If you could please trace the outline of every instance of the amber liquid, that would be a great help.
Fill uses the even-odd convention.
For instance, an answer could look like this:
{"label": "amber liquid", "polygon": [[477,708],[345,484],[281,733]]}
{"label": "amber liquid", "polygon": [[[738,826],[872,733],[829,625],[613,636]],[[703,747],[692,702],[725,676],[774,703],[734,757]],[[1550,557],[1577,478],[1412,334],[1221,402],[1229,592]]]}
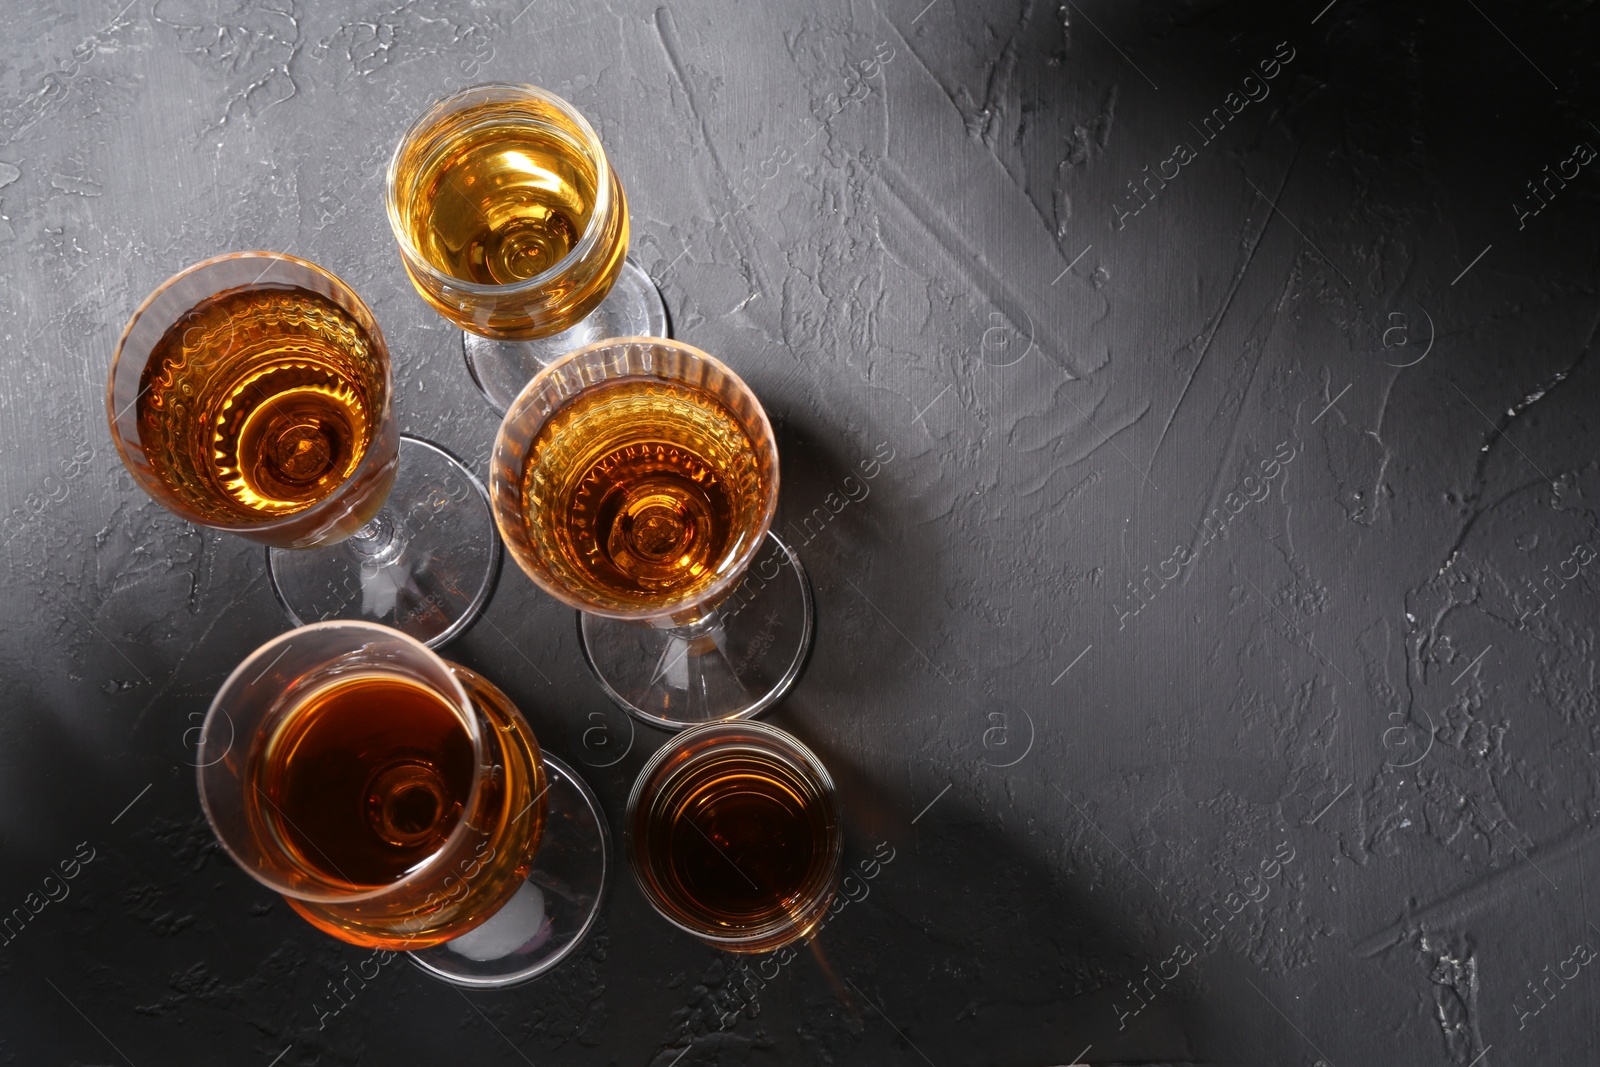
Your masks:
{"label": "amber liquid", "polygon": [[461,935],[487,920],[516,892],[530,870],[546,818],[545,774],[538,746],[524,718],[505,694],[477,674],[452,666],[477,714],[483,748],[476,762],[468,727],[442,695],[406,675],[372,670],[315,687],[255,741],[247,760],[245,804],[263,865],[279,879],[309,886],[321,899],[285,898],[291,907],[323,931],[354,944],[398,950],[421,949]]}
{"label": "amber liquid", "polygon": [[582,238],[593,210],[596,193],[596,169],[582,151],[575,135],[524,116],[492,114],[460,130],[423,161],[415,174],[401,174],[401,185],[416,191],[408,198],[405,225],[414,246],[435,269],[455,278],[488,285],[510,285],[538,275],[559,263]]}
{"label": "amber liquid", "polygon": [[757,531],[766,506],[768,486],[755,445],[734,415],[714,396],[681,384],[653,378],[622,378],[581,391],[548,419],[531,447],[522,485],[526,536],[532,548],[579,600],[609,608],[666,610],[693,599],[723,576]]}
{"label": "amber liquid", "polygon": [[327,298],[305,289],[244,287],[207,298],[173,325],[151,352],[142,379],[136,411],[144,450],[155,470],[203,519],[234,523],[270,520],[304,510],[329,495],[354,471],[372,440],[386,397],[386,353],[354,317]]}
{"label": "amber liquid", "polygon": [[645,843],[644,872],[669,910],[689,927],[735,934],[790,920],[807,926],[825,909],[832,886],[827,883],[837,831],[830,805],[812,780],[781,759],[753,749],[738,748],[684,764],[686,769],[669,776],[650,803],[637,812],[635,832]]}
{"label": "amber liquid", "polygon": [[459,714],[433,690],[398,675],[372,673],[344,679],[317,689],[285,716],[260,751],[253,801],[259,824],[293,862],[322,882],[360,891],[392,884],[440,849],[460,820],[476,774],[472,740]]}

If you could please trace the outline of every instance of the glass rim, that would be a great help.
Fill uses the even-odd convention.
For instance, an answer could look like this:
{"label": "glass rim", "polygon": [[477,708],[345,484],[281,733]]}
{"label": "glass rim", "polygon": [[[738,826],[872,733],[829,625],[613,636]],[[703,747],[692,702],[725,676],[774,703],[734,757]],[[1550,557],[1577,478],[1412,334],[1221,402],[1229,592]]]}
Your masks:
{"label": "glass rim", "polygon": [[[641,873],[640,844],[634,831],[635,818],[645,790],[662,766],[689,745],[708,735],[718,734],[755,742],[770,749],[783,749],[782,756],[797,758],[807,772],[815,777],[820,797],[834,810],[834,831],[830,836],[829,874],[824,884],[834,883],[842,864],[843,834],[838,825],[837,810],[838,790],[831,774],[812,750],[797,737],[780,728],[755,720],[723,720],[694,725],[674,735],[649,758],[636,776],[623,812],[624,849],[634,881],[651,908],[675,927],[706,943],[730,948],[772,940],[773,936],[800,923],[786,912],[783,918],[738,934],[722,936],[684,923],[668,912]],[[693,763],[686,761],[684,766],[672,772],[678,774]],[[665,779],[653,790],[658,793]]]}
{"label": "glass rim", "polygon": [[[612,171],[602,143],[589,121],[569,102],[554,93],[529,83],[485,82],[471,85],[433,101],[405,130],[390,157],[385,180],[385,204],[388,221],[408,269],[422,269],[431,279],[471,295],[501,297],[544,289],[593,253],[611,210]],[[583,235],[561,259],[536,275],[508,284],[479,283],[439,270],[417,249],[400,217],[398,191],[399,164],[405,149],[461,102],[475,95],[488,95],[490,91],[512,91],[550,105],[575,124],[583,139],[585,151],[596,164],[596,194]]]}
{"label": "glass rim", "polygon": [[[772,479],[759,522],[751,531],[747,542],[728,566],[726,573],[697,596],[664,609],[623,610],[589,604],[522,565],[523,550],[517,540],[500,531],[508,552],[534,583],[561,602],[580,611],[601,617],[639,621],[664,618],[699,611],[720,601],[740,583],[759,552],[776,515],[781,477],[776,437],[766,410],[748,383],[721,360],[688,343],[672,338],[636,336],[601,339],[567,353],[541,369],[522,389],[503,417],[491,450],[489,495],[497,529],[502,525],[500,509],[492,507],[504,488],[500,458],[509,451],[506,428],[532,406],[544,383],[571,364],[607,349],[639,345],[667,348],[704,363],[725,376],[750,400],[759,420],[759,427],[771,453]],[[519,526],[529,525],[520,504],[522,494],[520,484],[511,493],[520,501],[516,520]],[[532,438],[566,402],[561,403],[537,422]],[[528,456],[523,454],[517,470],[525,474]],[[633,375],[603,379],[617,382]],[[664,382],[679,379],[656,376]]]}
{"label": "glass rim", "polygon": [[[468,797],[456,825],[438,849],[400,878],[390,884],[354,893],[308,893],[271,881],[236,853],[229,840],[218,832],[205,782],[210,764],[203,760],[198,764],[196,781],[203,811],[215,837],[236,866],[261,885],[290,898],[318,903],[351,904],[377,900],[405,885],[434,873],[434,864],[453,858],[468,834],[482,797],[482,768],[486,758],[486,747],[475,704],[449,662],[420,642],[397,630],[364,620],[331,620],[297,627],[267,641],[253,651],[231,671],[214,696],[200,731],[203,740],[224,695],[242,673],[265,653],[311,632],[345,629],[374,631],[412,647],[444,670],[454,691],[440,695],[453,702],[459,697],[458,709],[471,741],[474,760],[473,778]],[[258,737],[254,735],[243,761],[248,764]]]}
{"label": "glass rim", "polygon": [[[112,442],[124,466],[154,500],[171,510],[167,500],[178,501],[165,482],[154,476],[147,460],[132,457],[128,442],[118,426],[136,406],[143,389],[119,411],[117,407],[117,375],[129,336],[153,304],[177,284],[195,274],[235,261],[264,260],[294,264],[326,279],[364,313],[363,329],[369,329],[383,356],[385,393],[383,405],[373,422],[373,439],[349,475],[320,499],[306,507],[269,520],[229,522],[198,519],[177,511],[178,516],[196,525],[228,532],[268,534],[307,523],[308,517],[319,518],[344,506],[343,493],[352,482],[369,478],[373,470],[389,461],[370,445],[378,439],[378,428],[393,417],[394,399],[392,360],[376,316],[354,288],[333,272],[317,264],[291,254],[261,250],[248,250],[220,254],[195,262],[167,278],[139,303],[119,334],[107,374],[106,408]],[[214,297],[230,290],[219,287],[201,299]],[[144,354],[146,368],[151,353]],[[198,305],[190,304],[185,313]],[[255,281],[265,276],[270,266]]]}

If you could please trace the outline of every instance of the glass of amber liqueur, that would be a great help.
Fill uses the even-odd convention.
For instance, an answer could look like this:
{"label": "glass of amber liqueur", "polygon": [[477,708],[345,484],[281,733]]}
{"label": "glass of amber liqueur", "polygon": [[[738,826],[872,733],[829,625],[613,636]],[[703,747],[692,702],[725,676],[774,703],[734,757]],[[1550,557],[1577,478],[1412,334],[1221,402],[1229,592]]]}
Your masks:
{"label": "glass of amber liqueur", "polygon": [[321,931],[352,944],[405,954],[424,971],[461,986],[492,988],[512,985],[546,972],[574,949],[594,923],[608,877],[609,834],[595,797],[567,766],[542,751],[521,712],[497,686],[395,630],[371,623],[341,620],[293,630],[259,647],[225,681],[209,709],[199,744],[198,785],[205,814],[228,854],[250,877],[281,894],[296,913]]}
{"label": "glass of amber liqueur", "polygon": [[150,497],[180,518],[265,544],[271,585],[294,624],[352,617],[385,623],[437,647],[463,630],[483,607],[498,567],[500,547],[483,485],[443,448],[398,432],[390,352],[373,314],[348,284],[315,263],[280,253],[253,251],[223,255],[192,265],[165,281],[133,313],[117,345],[108,375],[107,414],[113,442],[133,479]]}
{"label": "glass of amber liqueur", "polygon": [[494,83],[473,86],[437,101],[415,120],[397,145],[387,173],[386,210],[405,270],[422,298],[460,330],[466,363],[476,385],[501,414],[538,370],[569,351],[607,337],[667,334],[666,309],[650,277],[628,254],[630,221],[624,188],[591,124],[568,101],[532,85]]}

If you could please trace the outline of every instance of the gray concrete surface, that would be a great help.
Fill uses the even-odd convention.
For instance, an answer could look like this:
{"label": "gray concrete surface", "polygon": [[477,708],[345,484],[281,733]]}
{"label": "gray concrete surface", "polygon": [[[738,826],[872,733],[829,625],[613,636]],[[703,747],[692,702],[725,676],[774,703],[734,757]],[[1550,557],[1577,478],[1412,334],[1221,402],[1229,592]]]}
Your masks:
{"label": "gray concrete surface", "polygon": [[[735,3],[149,1],[10,3],[0,13],[0,520],[9,570],[0,623],[0,911],[30,910],[0,945],[0,1063],[674,1065],[1581,1064],[1596,1063],[1599,915],[1586,899],[1600,795],[1596,646],[1596,188],[1596,11],[1580,3],[1148,0]],[[785,521],[795,530],[867,458],[886,457],[867,494],[796,539],[817,587],[819,638],[807,674],[772,719],[810,742],[842,780],[851,864],[890,854],[807,953],[746,969],[674,932],[620,879],[595,937],[560,971],[516,991],[467,995],[394,964],[332,1014],[327,990],[367,955],[319,935],[220,855],[197,804],[191,732],[229,668],[284,625],[255,546],[175,520],[122,474],[103,421],[104,374],[121,324],[145,293],[188,262],[234,248],[288,250],[333,268],[371,302],[396,353],[403,427],[484,466],[496,420],[469,383],[451,332],[407,285],[382,213],[381,167],[404,126],[435,96],[482,79],[532,81],[572,99],[596,124],[631,195],[635,254],[663,288],[677,335],[730,361],[763,398],[781,434]],[[615,823],[634,772],[663,738],[615,714],[583,669],[571,615],[508,566],[484,618],[448,651],[521,701],[548,748],[585,770]]]}

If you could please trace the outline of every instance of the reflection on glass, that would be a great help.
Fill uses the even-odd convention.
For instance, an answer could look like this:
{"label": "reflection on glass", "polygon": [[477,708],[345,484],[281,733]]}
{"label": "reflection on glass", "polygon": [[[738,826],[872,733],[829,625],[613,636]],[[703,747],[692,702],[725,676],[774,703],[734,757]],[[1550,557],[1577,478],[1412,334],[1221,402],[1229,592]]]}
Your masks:
{"label": "reflection on glass", "polygon": [[836,890],[843,848],[834,786],[825,768],[805,746],[785,732],[758,722],[701,725],[684,732],[653,756],[634,783],[626,813],[626,851],[635,879],[653,907],[673,924],[716,947],[745,953],[768,952],[807,935],[824,915]]}
{"label": "reflection on glass", "polygon": [[294,622],[357,616],[387,622],[435,645],[458,633],[482,606],[500,551],[482,488],[464,468],[434,446],[397,433],[389,352],[371,311],[343,281],[310,262],[276,253],[246,251],[199,262],[165,282],[135,311],[119,341],[109,374],[107,401],[111,433],[124,463],[145,492],[180,517],[267,544],[273,584]]}
{"label": "reflection on glass", "polygon": [[[526,721],[507,697],[484,678],[447,662],[396,630],[363,622],[330,622],[292,631],[262,646],[232,673],[212,704],[202,735],[198,786],[208,818],[227,851],[247,873],[284,896],[295,910],[319,929],[352,944],[421,954],[426,969],[462,984],[505,985],[543,972],[569,951],[590,925],[605,881],[605,831],[590,797],[566,769],[543,756]],[[560,827],[560,841],[551,846],[545,827]]]}
{"label": "reflection on glass", "polygon": [[665,309],[649,277],[627,257],[629,224],[625,193],[592,127],[568,102],[529,85],[489,84],[469,88],[435,103],[407,131],[392,157],[387,180],[387,212],[407,272],[421,295],[444,317],[462,329],[467,362],[478,386],[501,412],[537,370],[565,352],[605,337],[665,333]]}
{"label": "reflection on glass", "polygon": [[[754,394],[725,365],[685,343],[646,338],[623,338],[582,348],[542,371],[519,396],[500,427],[491,470],[491,500],[502,535],[519,565],[543,589],[580,610],[584,650],[603,687],[619,704],[655,725],[678,728],[690,723],[751,716],[770,705],[794,682],[809,646],[812,622],[809,586],[797,558],[768,531],[778,502],[778,455],[770,424]],[[757,559],[771,567],[750,571]]]}

